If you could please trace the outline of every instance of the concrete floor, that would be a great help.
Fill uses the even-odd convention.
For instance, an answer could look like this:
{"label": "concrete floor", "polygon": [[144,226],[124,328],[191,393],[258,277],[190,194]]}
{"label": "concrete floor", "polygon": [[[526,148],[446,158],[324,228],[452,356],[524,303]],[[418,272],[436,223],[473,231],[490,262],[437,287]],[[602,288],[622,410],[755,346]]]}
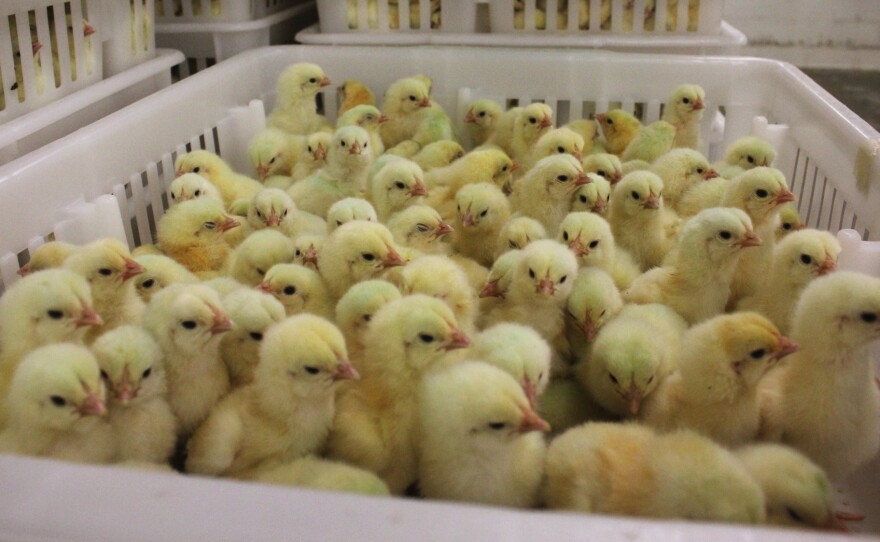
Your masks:
{"label": "concrete floor", "polygon": [[880,131],[880,71],[835,70],[827,69],[803,69],[804,72],[876,129]]}

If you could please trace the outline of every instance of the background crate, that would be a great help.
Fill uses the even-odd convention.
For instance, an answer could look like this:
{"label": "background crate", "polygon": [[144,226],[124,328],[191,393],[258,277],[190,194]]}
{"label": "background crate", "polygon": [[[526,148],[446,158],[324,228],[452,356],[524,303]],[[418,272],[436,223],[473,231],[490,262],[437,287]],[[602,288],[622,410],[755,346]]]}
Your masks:
{"label": "background crate", "polygon": [[154,58],[156,54],[155,31],[153,20],[153,0],[100,0],[100,19],[103,30],[102,35],[104,67],[105,76],[114,75],[147,60]]}
{"label": "background crate", "polygon": [[155,0],[156,4],[155,9],[157,23],[192,22],[243,22],[258,19],[304,2],[305,0]]}
{"label": "background crate", "polygon": [[321,32],[332,33],[468,33],[478,31],[477,22],[477,5],[481,0],[317,0]]}
{"label": "background crate", "polygon": [[[133,246],[155,241],[155,225],[168,204],[167,188],[174,175],[173,161],[181,153],[198,148],[216,151],[240,171],[248,171],[247,141],[265,125],[265,113],[272,108],[277,75],[291,62],[318,62],[336,83],[351,77],[369,84],[379,94],[397,78],[421,72],[434,78],[434,97],[461,124],[467,103],[478,97],[491,97],[507,105],[542,101],[554,107],[556,124],[620,106],[647,122],[658,119],[668,94],[684,80],[706,88],[707,104],[703,134],[711,159],[719,159],[724,147],[736,138],[753,132],[769,138],[779,150],[776,165],[788,176],[807,224],[832,231],[853,227],[866,239],[880,232],[880,159],[876,150],[880,134],[791,65],[763,59],[643,55],[579,50],[553,51],[448,47],[395,48],[393,57],[384,48],[299,46],[266,48],[248,52],[149,97],[0,168],[0,278],[5,286],[16,280],[15,270],[28,259],[30,250],[51,238],[81,243],[106,235],[120,237]],[[801,535],[788,531],[600,518],[577,515],[492,510],[485,507],[320,494],[236,483],[73,466],[19,458],[0,458],[0,481],[7,489],[0,498],[16,500],[40,490],[39,482],[28,488],[27,476],[65,481],[61,493],[75,490],[77,495],[112,495],[133,485],[153,488],[132,498],[105,500],[98,518],[67,505],[28,508],[29,514],[15,514],[10,506],[0,506],[1,524],[8,533],[42,532],[87,533],[108,540],[130,537],[132,525],[141,526],[140,539],[200,538],[211,532],[216,540],[237,538],[224,511],[235,510],[229,517],[254,517],[261,504],[284,495],[287,514],[259,516],[260,533],[248,531],[251,540],[287,532],[281,527],[295,520],[311,537],[328,539],[348,533],[402,540],[423,536],[426,518],[433,518],[447,537],[501,539],[532,535],[587,533],[609,540],[689,535],[716,540],[792,540]],[[854,530],[880,532],[880,459],[876,458],[841,488],[840,504],[868,515]],[[322,99],[332,122],[338,103],[334,87],[325,88]],[[181,506],[169,506],[182,494],[185,502],[211,503],[211,508],[188,509],[184,525]],[[118,507],[121,518],[136,508],[141,519],[133,524],[105,521]],[[846,242],[842,262],[870,244]],[[346,521],[325,520],[347,509]]]}
{"label": "background crate", "polygon": [[208,23],[200,22],[179,22],[158,24],[156,28],[156,41],[159,46],[177,49],[185,54],[186,62],[179,67],[176,76],[182,79],[227,58],[247,50],[270,45],[293,43],[297,32],[315,21],[315,3],[312,1],[298,4],[253,21]]}

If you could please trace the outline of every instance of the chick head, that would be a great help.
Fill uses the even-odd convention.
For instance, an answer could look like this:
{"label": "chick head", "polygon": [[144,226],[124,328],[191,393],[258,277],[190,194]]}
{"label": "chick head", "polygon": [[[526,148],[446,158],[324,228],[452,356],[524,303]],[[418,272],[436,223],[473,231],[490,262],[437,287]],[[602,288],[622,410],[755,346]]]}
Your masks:
{"label": "chick head", "polygon": [[343,224],[327,237],[322,251],[319,257],[319,266],[323,267],[326,259],[329,265],[340,265],[346,267],[349,275],[357,282],[378,276],[387,268],[403,265],[405,261],[397,251],[391,234],[385,226],[377,223],[359,221]]}
{"label": "chick head", "polygon": [[594,173],[586,173],[591,182],[580,187],[576,190],[572,198],[572,205],[571,209],[574,213],[583,211],[594,213],[601,216],[605,216],[610,203],[611,191],[611,184],[605,179]]}
{"label": "chick head", "polygon": [[622,180],[617,184],[612,194],[614,200],[610,202],[614,213],[619,213],[623,216],[634,217],[645,211],[656,211],[662,207],[663,180],[658,176],[650,171],[635,171],[624,176]]}
{"label": "chick head", "polygon": [[547,238],[547,234],[546,230],[542,224],[536,220],[529,217],[520,216],[510,219],[502,228],[499,234],[499,240],[498,245],[503,251],[512,250],[518,250],[523,248],[533,241]]}
{"label": "chick head", "polygon": [[458,264],[444,256],[435,256],[427,255],[415,259],[409,263],[401,270],[400,279],[400,290],[404,295],[423,294],[439,299],[448,305],[462,322],[464,315],[471,313],[475,305],[476,295],[471,286],[465,273]]}
{"label": "chick head", "polygon": [[806,227],[799,215],[796,205],[790,202],[785,204],[780,208],[779,217],[780,223],[776,231],[776,240],[779,241],[790,233],[800,230]]}
{"label": "chick head", "polygon": [[507,154],[500,150],[496,149],[488,149],[483,151],[474,151],[473,154],[477,160],[485,161],[491,165],[492,177],[492,182],[498,187],[508,196],[512,191],[513,181],[513,172],[520,168],[519,164],[511,159]]}
{"label": "chick head", "polygon": [[446,166],[465,155],[464,149],[458,142],[451,140],[438,140],[424,145],[422,148],[412,159],[421,165],[424,170]]}
{"label": "chick head", "polygon": [[244,349],[251,354],[251,359],[256,358],[258,349],[268,328],[286,318],[285,308],[278,299],[255,290],[247,289],[239,289],[228,294],[222,299],[223,309],[233,321],[233,325],[230,331],[224,334],[221,342],[225,347],[230,346],[240,349]]}
{"label": "chick head", "polygon": [[443,220],[439,213],[431,207],[424,205],[413,205],[393,215],[388,222],[388,228],[392,233],[396,242],[412,248],[431,252],[433,247],[443,242],[437,242],[445,235],[452,232],[454,228]]}
{"label": "chick head", "polygon": [[497,231],[508,219],[510,215],[510,206],[507,198],[501,189],[490,183],[478,183],[465,185],[456,194],[456,205],[457,221],[463,231],[478,232],[486,232]]}
{"label": "chick head", "polygon": [[515,269],[517,268],[522,251],[518,249],[511,249],[498,256],[492,266],[487,276],[485,284],[479,293],[479,297],[499,297],[504,298],[513,278]]}
{"label": "chick head", "polygon": [[641,128],[641,123],[635,116],[621,109],[614,109],[602,114],[597,114],[595,117],[606,139],[612,139],[628,132],[637,131]]}
{"label": "chick head", "polygon": [[106,393],[94,355],[85,347],[67,343],[43,346],[31,352],[22,360],[13,377],[7,401],[9,423],[23,427],[66,431],[75,430],[86,422],[86,417],[106,415]]}
{"label": "chick head", "polygon": [[880,279],[859,273],[844,271],[838,271],[814,280],[803,290],[796,306],[792,326],[792,335],[802,342],[817,340],[824,346],[835,350],[835,354],[863,347],[880,336]]}
{"label": "chick head", "polygon": [[210,244],[223,241],[223,234],[227,231],[240,225],[239,221],[226,214],[222,204],[209,198],[200,198],[188,201],[170,208],[161,218],[157,227],[160,245],[167,243],[174,245],[187,245]]}
{"label": "chick head", "polygon": [[523,139],[528,142],[534,142],[549,129],[553,126],[553,110],[549,105],[541,103],[533,103],[524,107],[520,112],[517,118],[517,123],[522,135]]}
{"label": "chick head", "polygon": [[273,229],[263,229],[250,234],[239,246],[234,253],[234,261],[230,270],[230,276],[236,280],[248,286],[257,286],[262,282],[267,271],[277,263],[289,263],[294,260],[295,249],[292,241],[282,233]]}
{"label": "chick head", "polygon": [[556,154],[568,154],[574,156],[577,160],[581,160],[584,147],[584,140],[581,135],[567,128],[563,127],[549,130],[540,137],[533,151],[538,158],[542,158]]}
{"label": "chick head", "polygon": [[26,276],[10,287],[0,299],[0,330],[4,339],[4,348],[11,348],[14,341],[26,338],[39,345],[61,342],[81,341],[91,326],[103,324],[101,317],[92,308],[92,294],[88,282],[81,275],[66,269],[49,269]]}
{"label": "chick head", "polygon": [[538,400],[544,392],[549,382],[552,351],[547,342],[531,327],[513,323],[499,323],[481,332],[475,337],[473,345],[468,352],[469,357],[480,360],[500,368],[512,376],[521,386],[532,408],[536,408]]}
{"label": "chick head", "polygon": [[165,391],[165,379],[161,348],[149,333],[141,327],[125,325],[114,329],[100,336],[92,345],[92,351],[99,365],[101,377],[107,389],[108,402],[115,407],[127,407],[162,395]]}
{"label": "chick head", "polygon": [[523,250],[513,274],[510,290],[515,290],[525,297],[535,299],[551,299],[556,303],[564,303],[570,292],[577,273],[578,266],[576,258],[566,246],[551,240],[538,240],[526,246]]}
{"label": "chick head", "polygon": [[367,201],[361,198],[350,197],[337,201],[328,209],[327,218],[327,228],[329,233],[335,230],[338,226],[353,221],[365,221],[378,222],[378,218],[374,207]]}
{"label": "chick head", "polygon": [[672,107],[677,118],[682,119],[693,117],[699,118],[705,108],[705,92],[703,88],[698,85],[690,84],[684,84],[677,87],[674,91],[665,107]]}
{"label": "chick head", "polygon": [[623,307],[623,302],[620,294],[611,276],[601,269],[587,267],[579,270],[572,289],[567,301],[567,314],[573,321],[578,329],[582,331],[584,339],[591,344],[603,326],[617,314]]}
{"label": "chick head", "polygon": [[286,163],[285,155],[289,145],[289,135],[282,131],[274,128],[265,128],[250,140],[248,147],[248,156],[258,178],[262,180],[272,175],[289,173],[290,164]]}
{"label": "chick head", "polygon": [[179,177],[187,173],[193,173],[199,175],[208,180],[214,176],[220,174],[225,174],[231,172],[231,168],[215,153],[205,150],[195,150],[178,156],[175,162],[176,176]]}
{"label": "chick head", "polygon": [[400,79],[387,88],[383,105],[383,110],[389,112],[399,114],[409,114],[431,105],[429,89],[423,81],[414,77]]}
{"label": "chick head", "polygon": [[313,97],[324,87],[330,85],[331,81],[319,65],[308,63],[298,63],[286,67],[279,76],[277,82],[277,92],[279,101],[293,102]]}
{"label": "chick head", "polygon": [[294,240],[294,258],[293,262],[317,270],[318,268],[319,255],[323,245],[325,237],[323,236],[311,234],[303,234],[298,236]]}
{"label": "chick head", "polygon": [[328,163],[336,164],[345,167],[354,167],[358,165],[368,164],[373,160],[373,155],[368,132],[359,126],[346,126],[338,129],[330,141],[327,158]]}
{"label": "chick head", "polygon": [[674,148],[657,159],[652,165],[652,171],[658,172],[662,171],[671,178],[683,180],[685,187],[703,180],[707,180],[718,177],[718,172],[713,169],[704,155],[696,150],[685,148]]}
{"label": "chick head", "polygon": [[216,187],[205,178],[195,173],[186,173],[174,179],[169,186],[170,204],[173,206],[182,202],[202,197],[211,198],[218,202],[222,203],[222,197]]}
{"label": "chick head", "polygon": [[779,211],[781,205],[795,200],[795,195],[788,189],[784,174],[777,169],[765,167],[757,167],[741,174],[731,181],[723,200],[723,204],[740,208],[748,213],[756,227],[762,225]]}
{"label": "chick head", "polygon": [[447,351],[470,346],[470,339],[459,327],[454,315],[450,308],[440,300],[421,294],[417,294],[403,297],[387,303],[376,312],[366,332],[365,343],[368,349],[374,348],[382,350],[384,356],[398,365],[386,367],[390,371],[398,371],[421,373],[442,357]]}
{"label": "chick head", "polygon": [[614,241],[610,227],[606,220],[597,214],[586,212],[573,212],[568,214],[560,225],[557,241],[567,245],[577,258],[580,264],[592,267],[603,266],[613,257]]}
{"label": "chick head", "polygon": [[388,121],[388,117],[382,114],[379,109],[372,105],[363,104],[353,107],[344,113],[337,122],[337,126],[359,126],[370,132],[374,132],[378,129],[380,124]]}
{"label": "chick head", "polygon": [[501,106],[493,100],[487,99],[481,99],[475,101],[470,104],[464,118],[464,122],[468,124],[474,124],[482,128],[486,128],[494,126],[501,113]]}
{"label": "chick head", "polygon": [[584,173],[579,160],[567,154],[553,155],[542,159],[538,162],[521,182],[534,182],[541,183],[548,199],[553,202],[570,201],[574,192],[577,188],[590,182],[590,178]]}
{"label": "chick head", "polygon": [[249,203],[247,211],[247,222],[255,230],[260,230],[266,228],[274,228],[279,229],[293,221],[293,214],[297,209],[295,204],[289,195],[283,190],[276,188],[267,188],[257,193]]}
{"label": "chick head", "polygon": [[822,276],[835,271],[838,257],[841,251],[841,246],[835,237],[828,232],[812,229],[805,229],[793,233],[782,240],[774,251],[774,267],[784,271],[785,275],[793,284],[804,285],[818,276]]}
{"label": "chick head", "polygon": [[42,270],[61,267],[65,259],[76,249],[75,245],[59,241],[48,241],[31,252],[29,261],[17,271],[17,275],[24,276]]}
{"label": "chick head", "polygon": [[200,284],[182,284],[178,283],[169,286],[154,295],[144,312],[143,324],[160,344],[165,352],[178,351],[188,354],[197,354],[210,346],[219,344],[223,334],[232,328],[233,323],[223,310],[220,298],[216,291],[208,286]]}
{"label": "chick head", "polygon": [[[664,351],[646,337],[629,332],[626,338],[621,330],[615,329],[613,334],[599,333],[595,341],[590,362],[604,369],[606,384],[627,404],[629,412],[634,416],[638,414],[643,400],[658,386],[660,378],[657,374],[663,363]],[[606,328],[609,332],[612,328]]]}
{"label": "chick head", "polygon": [[129,279],[143,273],[144,267],[132,259],[128,247],[119,240],[111,238],[105,238],[80,247],[64,261],[64,267],[81,275],[88,281],[95,299],[103,299],[115,292]]}
{"label": "chick head", "polygon": [[306,141],[305,155],[301,157],[303,161],[310,164],[315,169],[324,163],[331,143],[332,135],[326,132],[317,132],[307,136]]}
{"label": "chick head", "polygon": [[681,232],[678,245],[680,253],[702,258],[714,265],[725,261],[745,248],[759,246],[762,241],[752,228],[752,221],[746,213],[738,208],[726,207],[718,207],[703,210],[685,224]]}
{"label": "chick head", "polygon": [[323,395],[332,389],[337,382],[359,378],[359,374],[349,361],[345,341],[340,331],[329,321],[311,314],[302,314],[290,317],[271,327],[266,333],[259,352],[260,361],[255,373],[255,383],[271,385],[284,382],[293,394],[300,397]]}
{"label": "chick head", "polygon": [[369,280],[357,284],[351,287],[336,305],[335,313],[337,324],[349,340],[353,337],[362,337],[364,332],[378,310],[388,303],[401,298],[400,292],[396,286],[389,282],[382,280]]}
{"label": "chick head", "polygon": [[382,201],[387,202],[389,210],[393,212],[404,208],[409,205],[421,201],[417,198],[429,195],[425,184],[423,171],[419,165],[409,160],[395,160],[386,164],[373,178],[371,188],[373,201]]}
{"label": "chick head", "polygon": [[623,177],[622,164],[619,157],[615,155],[606,153],[599,153],[585,156],[582,161],[583,169],[585,173],[593,173],[607,180],[612,186],[619,182]]}
{"label": "chick head", "polygon": [[725,155],[725,162],[729,164],[738,166],[745,170],[752,169],[756,167],[767,167],[771,166],[775,158],[776,153],[772,146],[766,141],[760,138],[752,136],[747,136],[738,139],[731,144]]}
{"label": "chick head", "polygon": [[275,297],[283,306],[288,316],[304,312],[309,299],[316,294],[318,290],[324,288],[323,282],[319,274],[313,269],[294,263],[281,263],[272,266],[266,274],[263,281],[258,287],[262,291]]}

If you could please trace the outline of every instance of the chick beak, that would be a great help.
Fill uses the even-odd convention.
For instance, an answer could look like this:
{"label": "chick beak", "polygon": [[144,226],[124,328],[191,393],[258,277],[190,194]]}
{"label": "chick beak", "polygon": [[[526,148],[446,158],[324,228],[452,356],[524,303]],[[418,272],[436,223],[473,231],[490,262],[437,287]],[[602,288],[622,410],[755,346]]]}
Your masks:
{"label": "chick beak", "polygon": [[737,244],[739,247],[744,248],[756,246],[760,246],[762,243],[762,241],[758,235],[752,230],[748,230],[743,237]]}
{"label": "chick beak", "polygon": [[263,282],[256,287],[259,291],[272,295],[274,293],[271,285],[267,282]]}
{"label": "chick beak", "polygon": [[520,168],[520,164],[518,162],[514,161],[510,164],[509,171],[511,173],[515,171]]}
{"label": "chick beak", "polygon": [[335,381],[344,380],[357,380],[361,378],[358,372],[350,362],[346,358],[341,358],[340,364],[332,375],[332,379]]}
{"label": "chick beak", "polygon": [[423,108],[430,107],[431,103],[430,104],[430,100],[428,97],[424,97],[418,104],[419,106]]}
{"label": "chick beak", "polygon": [[357,154],[357,155],[361,154],[362,148],[360,142],[356,141],[350,145],[349,150],[349,154]]}
{"label": "chick beak", "polygon": [[324,75],[320,82],[320,86],[323,87],[331,85],[332,83],[328,76]]}
{"label": "chick beak", "polygon": [[581,151],[577,150],[574,150],[572,154],[578,161],[581,161],[582,159],[582,155]]}
{"label": "chick beak", "polygon": [[621,171],[615,171],[611,177],[610,182],[612,186],[619,182],[622,178],[622,176],[623,176]]}
{"label": "chick beak", "polygon": [[75,320],[76,327],[95,326],[103,324],[102,318],[88,304],[82,303],[82,311],[78,319]]}
{"label": "chick beak", "polygon": [[478,122],[476,117],[473,113],[473,111],[468,111],[465,117],[464,118],[464,122],[467,123],[474,123]]}
{"label": "chick beak", "polygon": [[830,255],[826,255],[825,259],[819,267],[818,270],[818,275],[821,276],[825,275],[836,270],[836,262]]}
{"label": "chick beak", "polygon": [[790,190],[784,189],[776,196],[777,197],[773,200],[775,205],[778,205],[793,201],[796,199],[794,194]]}
{"label": "chick beak", "polygon": [[125,266],[122,272],[122,277],[123,281],[142,273],[145,271],[144,267],[135,261],[129,258],[124,258]]}
{"label": "chick beak", "polygon": [[527,376],[523,385],[523,389],[531,407],[533,408],[537,406],[537,393],[536,384],[532,382]]}
{"label": "chick beak", "polygon": [[599,214],[604,214],[606,211],[606,202],[600,197],[592,207],[592,212]]}
{"label": "chick beak", "polygon": [[554,281],[548,278],[546,278],[541,280],[536,290],[541,294],[551,296],[555,294],[556,290]]}
{"label": "chick beak", "polygon": [[539,130],[543,130],[552,126],[552,122],[550,117],[548,116],[544,116],[538,125]]}
{"label": "chick beak", "polygon": [[379,118],[378,116],[377,122],[378,124],[382,124],[389,121],[390,120],[388,116],[384,114],[381,114]]}
{"label": "chick beak", "polygon": [[865,516],[861,514],[838,511],[830,514],[825,526],[826,529],[846,532],[850,532],[850,530],[844,522],[850,521],[857,522],[865,520]]}
{"label": "chick beak", "polygon": [[315,160],[324,160],[326,157],[326,150],[322,145],[318,145],[315,150],[313,154]]}
{"label": "chick beak", "polygon": [[23,277],[27,275],[31,272],[31,267],[29,263],[23,266],[16,272],[19,276]]}
{"label": "chick beak", "polygon": [[405,265],[406,263],[398,252],[393,248],[389,247],[388,253],[381,265],[383,268],[387,268]]}
{"label": "chick beak", "polygon": [[129,374],[128,367],[126,367],[122,375],[121,381],[116,389],[116,397],[119,402],[124,405],[129,403],[136,395],[136,391],[129,381]]}
{"label": "chick beak", "polygon": [[498,286],[498,280],[491,280],[486,283],[483,287],[479,294],[479,298],[494,297],[502,297],[501,291]]}
{"label": "chick beak", "polygon": [[582,326],[582,330],[584,334],[585,338],[587,342],[591,343],[595,340],[597,333],[597,329],[595,324],[589,314],[586,314]]}
{"label": "chick beak", "polygon": [[433,238],[435,239],[454,231],[454,228],[449,224],[445,222],[441,221],[436,228],[433,233]]}
{"label": "chick beak", "polygon": [[780,335],[777,341],[777,349],[771,358],[773,361],[777,361],[788,355],[793,353],[799,350],[799,345],[788,338]]}
{"label": "chick beak", "polygon": [[582,172],[575,178],[574,187],[579,187],[591,183],[592,181],[589,176]]}
{"label": "chick beak", "polygon": [[231,330],[233,323],[229,317],[219,309],[215,307],[210,307],[213,314],[213,324],[209,331],[213,336]]}
{"label": "chick beak", "polygon": [[415,184],[409,192],[410,197],[424,196],[428,196],[428,191],[425,185],[418,179]]}
{"label": "chick beak", "polygon": [[569,247],[572,252],[578,257],[583,257],[589,255],[590,252],[588,248],[584,245],[579,236],[576,237],[576,238],[569,242]]}
{"label": "chick beak", "polygon": [[539,415],[529,408],[529,409],[522,409],[523,417],[517,429],[518,433],[525,433],[533,431],[537,431],[546,432],[550,431],[551,427],[549,423],[542,419]]}
{"label": "chick beak", "polygon": [[274,210],[267,219],[266,222],[267,227],[278,227],[280,224],[280,218]]}
{"label": "chick beak", "polygon": [[318,258],[317,249],[313,246],[310,245],[308,249],[305,252],[303,259],[304,264],[313,266],[316,270],[318,267]]}
{"label": "chick beak", "polygon": [[265,179],[268,174],[269,170],[269,167],[261,164],[257,168],[258,177],[262,180]]}
{"label": "chick beak", "polygon": [[218,227],[218,231],[222,233],[232,229],[240,225],[238,221],[230,217],[226,217],[224,221],[220,223]]}
{"label": "chick beak", "polygon": [[84,24],[84,36],[87,37],[95,33],[96,31],[95,27],[86,21]]}
{"label": "chick beak", "polygon": [[765,167],[767,167],[771,164],[769,164],[769,160],[766,158],[765,158],[761,161],[760,166]]}
{"label": "chick beak", "polygon": [[474,217],[468,212],[467,212],[463,215],[462,220],[462,225],[465,227],[472,227],[476,225],[476,223]]}
{"label": "chick beak", "polygon": [[715,170],[711,168],[704,173],[702,178],[705,180],[708,180],[719,177],[719,173]]}
{"label": "chick beak", "polygon": [[107,410],[105,404],[98,395],[93,392],[88,394],[79,406],[78,411],[81,416],[87,416],[91,415],[98,416],[102,416],[106,414]]}
{"label": "chick beak", "polygon": [[604,124],[607,118],[605,114],[600,113],[595,115],[595,120],[599,122],[600,123]]}
{"label": "chick beak", "polygon": [[641,208],[655,210],[659,209],[659,199],[657,195],[652,192],[648,196],[644,201]]}
{"label": "chick beak", "polygon": [[634,383],[632,383],[628,391],[625,396],[629,403],[629,409],[632,415],[636,415],[638,414],[643,397],[642,391],[638,389]]}
{"label": "chick beak", "polygon": [[693,105],[692,107],[692,111],[696,111],[705,109],[705,105],[703,101],[702,100],[697,100]]}
{"label": "chick beak", "polygon": [[34,41],[32,44],[32,51],[33,55],[35,55],[40,51],[43,46],[39,41]]}
{"label": "chick beak", "polygon": [[454,328],[449,340],[442,348],[447,351],[462,348],[467,348],[471,342],[468,336],[461,330],[457,328]]}

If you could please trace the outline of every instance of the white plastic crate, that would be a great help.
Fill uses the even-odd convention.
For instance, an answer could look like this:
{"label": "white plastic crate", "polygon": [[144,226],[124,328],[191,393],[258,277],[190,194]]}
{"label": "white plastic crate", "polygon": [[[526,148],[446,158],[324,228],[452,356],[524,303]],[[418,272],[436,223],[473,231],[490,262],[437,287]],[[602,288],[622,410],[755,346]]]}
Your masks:
{"label": "white plastic crate", "polygon": [[[554,107],[557,124],[619,106],[649,122],[657,119],[669,92],[684,81],[703,85],[708,97],[703,135],[711,157],[716,160],[730,141],[752,132],[770,139],[779,150],[776,165],[789,176],[807,224],[833,231],[854,227],[863,238],[880,231],[880,217],[875,212],[880,202],[880,134],[791,65],[765,59],[622,54],[602,51],[535,51],[497,48],[419,47],[395,49],[390,57],[388,48],[293,46],[265,48],[247,52],[149,97],[0,168],[0,287],[10,284],[31,250],[51,237],[77,243],[108,235],[126,239],[133,246],[155,241],[155,224],[168,203],[167,188],[173,177],[176,155],[198,147],[217,151],[237,169],[247,171],[246,144],[265,124],[265,113],[272,108],[277,75],[292,62],[320,63],[333,81],[359,78],[380,94],[395,79],[420,72],[433,77],[434,98],[461,123],[467,103],[478,97],[492,97],[505,103],[543,101]],[[20,458],[0,458],[0,521],[0,538],[28,534],[45,539],[60,536],[109,540],[278,538],[295,531],[304,538],[409,540],[425,538],[425,525],[431,524],[431,538],[470,539],[570,538],[591,536],[605,540],[681,538],[724,540],[800,540],[801,532],[535,512],[524,512],[400,499],[377,499],[163,475],[67,465]],[[880,457],[840,488],[839,507],[867,514],[866,521],[852,526],[855,531],[880,533]],[[871,266],[872,273],[880,274],[875,245],[854,239],[845,241],[841,267]],[[338,97],[330,86],[322,94],[328,117],[334,122]],[[93,502],[100,514],[86,514],[70,502]]]}
{"label": "white plastic crate", "polygon": [[155,31],[153,20],[153,0],[100,0],[100,17],[103,28],[102,39],[105,77],[114,75],[142,62],[154,58],[156,54]]}
{"label": "white plastic crate", "polygon": [[156,21],[160,23],[189,22],[244,22],[261,18],[283,10],[307,0],[156,0]]}
{"label": "white plastic crate", "polygon": [[477,31],[477,4],[484,0],[317,0],[319,17],[322,32],[331,33],[372,33],[384,34],[409,33],[419,34],[444,33],[468,33]]}
{"label": "white plastic crate", "polygon": [[186,62],[180,66],[179,78],[184,78],[225,59],[247,50],[270,45],[293,43],[297,32],[314,21],[315,1],[298,4],[259,19],[243,22],[179,22],[158,24],[156,28],[156,41],[158,46],[178,49],[186,55]]}

